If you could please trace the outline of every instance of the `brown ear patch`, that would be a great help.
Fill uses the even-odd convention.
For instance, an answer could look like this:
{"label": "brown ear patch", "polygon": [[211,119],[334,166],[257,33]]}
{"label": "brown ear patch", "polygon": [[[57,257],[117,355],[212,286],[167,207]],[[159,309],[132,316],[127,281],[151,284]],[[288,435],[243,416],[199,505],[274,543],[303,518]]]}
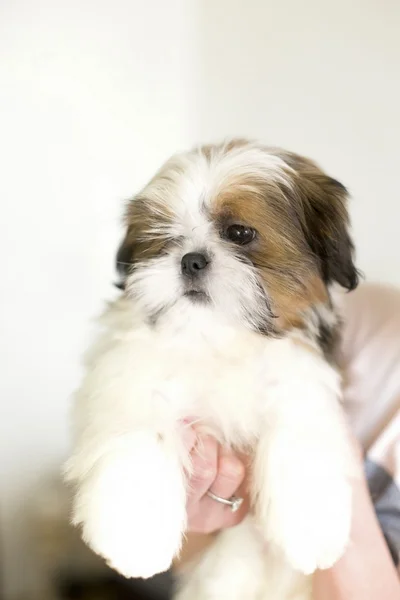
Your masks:
{"label": "brown ear patch", "polygon": [[137,197],[130,201],[125,212],[124,221],[127,227],[126,234],[118,250],[116,258],[116,269],[120,276],[121,280],[117,285],[123,290],[126,278],[133,269],[135,264],[158,256],[166,246],[167,240],[163,233],[163,225],[168,225],[170,218],[172,218],[164,205],[162,213],[155,211],[154,207],[146,197]]}
{"label": "brown ear patch", "polygon": [[349,233],[348,194],[346,189],[341,183],[327,175],[315,164],[311,161],[298,155],[282,152],[281,156],[290,167],[295,170],[296,176],[294,180],[295,186],[292,200],[297,208],[304,234],[308,244],[317,260],[322,279],[327,284],[336,282],[348,290],[354,289],[358,283],[358,272],[353,262],[354,246]]}

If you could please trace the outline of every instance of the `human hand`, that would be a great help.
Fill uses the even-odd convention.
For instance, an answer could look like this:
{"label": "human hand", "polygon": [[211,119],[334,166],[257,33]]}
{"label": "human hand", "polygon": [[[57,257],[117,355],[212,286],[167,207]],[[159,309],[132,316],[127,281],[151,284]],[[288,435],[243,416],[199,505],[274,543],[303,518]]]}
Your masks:
{"label": "human hand", "polygon": [[[244,459],[235,455],[232,451],[222,448],[215,439],[207,435],[198,435],[192,430],[190,436],[190,446],[193,469],[189,484],[190,488],[187,504],[188,530],[192,533],[209,534],[228,527],[236,525],[242,521],[248,510],[248,499],[246,491]],[[209,490],[221,498],[230,499],[233,495],[245,498],[243,504],[236,512],[232,512],[231,507],[222,504],[206,495]]]}

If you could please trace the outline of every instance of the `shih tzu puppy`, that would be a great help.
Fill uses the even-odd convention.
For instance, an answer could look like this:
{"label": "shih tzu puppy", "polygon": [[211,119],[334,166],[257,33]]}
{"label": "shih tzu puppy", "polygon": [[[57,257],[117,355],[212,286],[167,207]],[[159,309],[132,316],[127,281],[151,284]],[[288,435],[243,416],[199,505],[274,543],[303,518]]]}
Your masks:
{"label": "shih tzu puppy", "polygon": [[[76,487],[73,517],[89,546],[125,577],[148,577],[168,569],[180,550],[186,527],[186,500],[191,463],[184,439],[188,418],[196,422],[197,430],[210,432],[220,443],[252,456],[251,486],[252,512],[241,525],[219,534],[210,549],[187,572],[176,595],[182,600],[303,600],[311,598],[310,573],[331,566],[340,558],[349,542],[352,500],[350,479],[356,471],[341,405],[341,380],[333,359],[339,324],[331,296],[334,285],[353,290],[358,280],[349,233],[346,189],[307,159],[286,151],[238,139],[219,145],[209,145],[172,157],[128,206],[125,217],[126,235],[116,258],[123,291],[120,298],[108,307],[100,322],[102,332],[86,357],[86,374],[75,401],[75,448],[67,467],[67,477]],[[241,500],[216,498],[235,509]]]}

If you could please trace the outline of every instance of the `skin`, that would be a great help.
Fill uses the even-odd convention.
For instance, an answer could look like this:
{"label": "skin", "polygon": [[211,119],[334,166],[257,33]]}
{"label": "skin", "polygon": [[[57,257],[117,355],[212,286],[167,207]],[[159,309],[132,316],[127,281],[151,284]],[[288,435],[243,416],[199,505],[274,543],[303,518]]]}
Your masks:
{"label": "skin", "polygon": [[[209,436],[199,437],[193,430],[188,433],[188,443],[191,450],[193,462],[193,474],[191,478],[191,489],[187,506],[188,513],[189,533],[180,558],[175,566],[179,569],[184,564],[200,555],[211,542],[218,531],[225,528],[234,526],[241,522],[248,511],[249,505],[246,493],[246,476],[245,459],[223,449]],[[354,504],[351,543],[344,555],[332,568],[317,572],[314,577],[314,600],[396,600],[400,600],[400,581],[379,526],[364,477],[360,477],[353,485]],[[237,495],[246,497],[240,511],[234,513],[227,507],[213,500],[205,494],[211,489],[216,495],[226,498]],[[361,451],[354,440],[355,451],[359,457],[361,473]]]}

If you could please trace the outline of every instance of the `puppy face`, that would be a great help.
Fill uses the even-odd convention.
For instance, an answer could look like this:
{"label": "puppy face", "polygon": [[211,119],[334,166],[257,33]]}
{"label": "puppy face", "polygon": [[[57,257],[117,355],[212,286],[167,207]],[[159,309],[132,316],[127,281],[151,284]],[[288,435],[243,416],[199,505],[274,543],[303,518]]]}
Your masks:
{"label": "puppy face", "polygon": [[129,203],[126,214],[126,236],[118,252],[117,265],[125,289],[140,304],[150,320],[155,321],[175,306],[218,311],[229,319],[265,333],[275,334],[293,327],[302,327],[310,308],[328,302],[327,285],[336,282],[350,290],[357,285],[357,273],[352,260],[353,247],[348,233],[347,192],[340,183],[326,175],[311,161],[288,152],[241,140],[236,140],[219,146],[207,146],[173,157],[167,162],[138,196]]}

